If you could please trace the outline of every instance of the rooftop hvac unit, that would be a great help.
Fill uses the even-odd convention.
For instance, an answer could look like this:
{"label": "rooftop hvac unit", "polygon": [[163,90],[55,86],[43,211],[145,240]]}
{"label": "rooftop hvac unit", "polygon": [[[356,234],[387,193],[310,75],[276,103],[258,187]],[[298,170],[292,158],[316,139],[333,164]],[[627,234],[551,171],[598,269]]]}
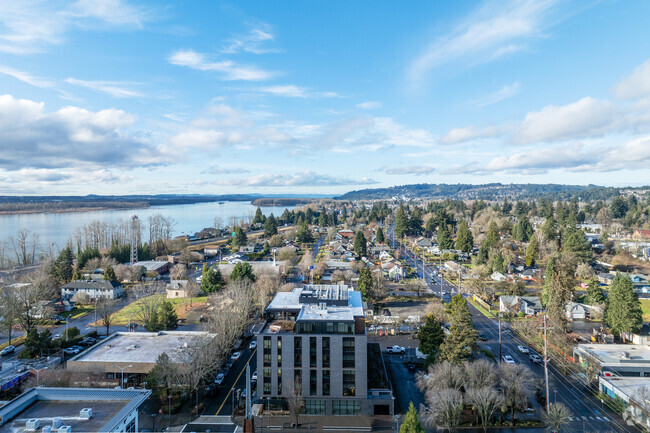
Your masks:
{"label": "rooftop hvac unit", "polygon": [[40,420],[36,419],[31,419],[27,420],[25,429],[29,431],[36,431],[40,426]]}
{"label": "rooftop hvac unit", "polygon": [[71,433],[72,431],[72,430],[71,426],[67,425],[66,425],[58,428],[57,433]]}
{"label": "rooftop hvac unit", "polygon": [[61,418],[54,418],[52,421],[52,427],[53,429],[57,429],[61,426],[62,422]]}
{"label": "rooftop hvac unit", "polygon": [[621,358],[626,359],[630,359],[630,357],[629,352],[625,351],[621,351]]}
{"label": "rooftop hvac unit", "polygon": [[85,419],[90,419],[92,416],[92,408],[83,408],[80,412],[80,418]]}
{"label": "rooftop hvac unit", "polygon": [[51,433],[52,431],[52,427],[50,426],[44,426],[41,431],[43,432],[41,433]]}

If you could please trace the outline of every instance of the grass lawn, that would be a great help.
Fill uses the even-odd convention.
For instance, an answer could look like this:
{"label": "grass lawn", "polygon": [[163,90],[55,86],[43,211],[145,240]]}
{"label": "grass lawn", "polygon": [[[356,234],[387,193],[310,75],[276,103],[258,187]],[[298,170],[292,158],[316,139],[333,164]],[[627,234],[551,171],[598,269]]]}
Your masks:
{"label": "grass lawn", "polygon": [[[113,318],[113,325],[124,325],[129,323],[129,319],[132,313],[133,315],[132,320],[137,322],[137,314],[138,308],[137,304],[141,301],[136,301],[115,312]],[[167,299],[172,303],[179,319],[185,318],[189,305],[186,299],[182,298]],[[192,308],[205,304],[207,300],[207,296],[197,297],[192,299]],[[164,297],[163,293],[158,295],[151,295],[153,296]]]}
{"label": "grass lawn", "polygon": [[650,300],[640,300],[642,308],[643,316],[643,321],[646,322],[650,321]]}
{"label": "grass lawn", "polygon": [[94,306],[87,306],[85,307],[76,307],[70,311],[66,311],[59,313],[59,317],[60,316],[64,318],[70,317],[70,320],[76,319],[94,311]]}

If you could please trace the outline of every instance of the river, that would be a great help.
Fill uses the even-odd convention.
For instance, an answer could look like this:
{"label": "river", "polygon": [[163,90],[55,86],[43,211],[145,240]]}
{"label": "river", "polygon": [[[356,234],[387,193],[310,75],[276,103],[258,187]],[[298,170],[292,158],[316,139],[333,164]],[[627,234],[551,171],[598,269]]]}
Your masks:
{"label": "river", "polygon": [[[77,228],[96,220],[110,222],[127,219],[133,214],[137,215],[145,227],[149,216],[160,214],[174,219],[177,223],[174,230],[174,236],[185,234],[192,235],[206,227],[213,227],[214,217],[220,217],[222,227],[228,224],[230,217],[243,218],[256,211],[256,207],[247,202],[213,202],[179,205],[152,206],[148,208],[93,211],[87,212],[52,213],[42,213],[7,215],[0,215],[0,241],[4,241],[24,229],[39,235],[39,246],[45,250],[49,250],[50,245],[54,244],[55,251],[63,248]],[[261,207],[263,213],[268,216],[271,212],[276,216],[280,216],[285,208],[292,210],[294,206],[271,207]]]}

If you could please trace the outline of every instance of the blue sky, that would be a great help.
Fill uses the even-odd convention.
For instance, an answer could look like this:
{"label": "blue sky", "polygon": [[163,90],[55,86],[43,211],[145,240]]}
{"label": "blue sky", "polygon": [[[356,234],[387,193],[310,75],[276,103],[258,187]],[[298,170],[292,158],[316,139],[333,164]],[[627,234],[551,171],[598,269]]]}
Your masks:
{"label": "blue sky", "polygon": [[48,1],[0,1],[0,194],[271,193],[339,193],[354,189],[418,183],[556,183],[647,186],[650,182],[650,28],[650,2],[630,1],[571,2],[547,0],[515,1],[396,2],[382,1],[247,1],[243,2],[102,0]]}

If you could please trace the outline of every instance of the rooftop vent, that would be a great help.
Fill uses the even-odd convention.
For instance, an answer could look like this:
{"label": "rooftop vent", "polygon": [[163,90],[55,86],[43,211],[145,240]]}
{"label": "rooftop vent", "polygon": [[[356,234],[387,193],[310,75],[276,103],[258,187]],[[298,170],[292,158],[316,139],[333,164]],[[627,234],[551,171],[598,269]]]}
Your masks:
{"label": "rooftop vent", "polygon": [[630,359],[630,355],[629,352],[625,351],[621,351],[621,358],[624,359]]}
{"label": "rooftop vent", "polygon": [[25,430],[30,431],[36,431],[40,426],[40,420],[36,419],[29,419],[28,421],[27,419]]}
{"label": "rooftop vent", "polygon": [[52,431],[52,427],[50,426],[44,426],[41,431],[43,433],[51,433]]}
{"label": "rooftop vent", "polygon": [[63,421],[59,418],[54,418],[52,421],[52,428],[57,429],[61,426],[62,422]]}
{"label": "rooftop vent", "polygon": [[83,408],[80,412],[80,418],[85,419],[90,419],[92,416],[92,408]]}
{"label": "rooftop vent", "polygon": [[58,428],[57,433],[71,433],[72,431],[72,427],[68,425],[66,425]]}

